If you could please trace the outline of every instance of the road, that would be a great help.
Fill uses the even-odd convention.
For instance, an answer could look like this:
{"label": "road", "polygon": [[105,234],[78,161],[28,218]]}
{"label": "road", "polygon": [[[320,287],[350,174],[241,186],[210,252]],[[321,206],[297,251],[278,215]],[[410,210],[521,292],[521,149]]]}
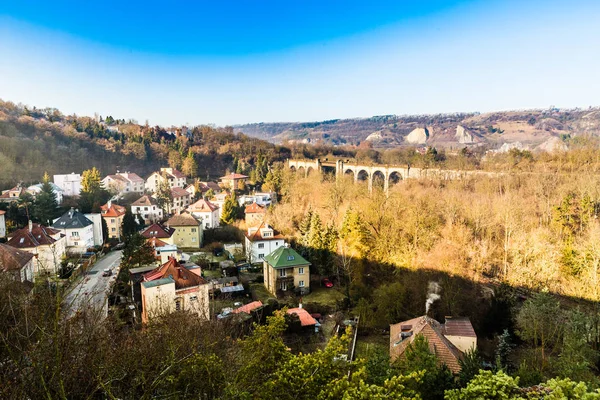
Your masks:
{"label": "road", "polygon": [[[106,317],[107,310],[107,294],[113,282],[115,281],[118,274],[122,255],[122,251],[114,251],[99,259],[86,273],[79,277],[73,289],[65,296],[64,305],[68,315],[73,315],[76,311],[91,310],[89,309],[100,310],[104,309]],[[103,277],[103,270],[109,268],[113,270],[113,274],[108,277]]]}

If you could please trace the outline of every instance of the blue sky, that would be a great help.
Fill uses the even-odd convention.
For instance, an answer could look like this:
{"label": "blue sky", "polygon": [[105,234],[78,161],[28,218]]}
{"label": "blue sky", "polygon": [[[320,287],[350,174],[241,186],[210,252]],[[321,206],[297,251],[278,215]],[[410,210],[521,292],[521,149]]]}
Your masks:
{"label": "blue sky", "polygon": [[220,125],[250,122],[305,121],[378,115],[497,110],[600,105],[600,1],[515,1],[511,0],[463,1],[237,1],[206,2],[156,1],[22,1],[0,1],[0,97],[4,99],[41,107],[54,106],[66,113],[110,115],[165,125],[212,123]]}

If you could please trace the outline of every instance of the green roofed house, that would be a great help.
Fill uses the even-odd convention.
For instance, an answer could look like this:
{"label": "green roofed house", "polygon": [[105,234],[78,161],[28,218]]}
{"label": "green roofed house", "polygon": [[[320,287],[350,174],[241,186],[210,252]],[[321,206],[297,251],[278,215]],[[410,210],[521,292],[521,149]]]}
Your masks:
{"label": "green roofed house", "polygon": [[287,291],[293,288],[300,294],[306,294],[310,292],[310,263],[294,250],[287,245],[278,248],[264,257],[263,265],[264,281],[264,285],[269,292],[277,295],[279,291]]}

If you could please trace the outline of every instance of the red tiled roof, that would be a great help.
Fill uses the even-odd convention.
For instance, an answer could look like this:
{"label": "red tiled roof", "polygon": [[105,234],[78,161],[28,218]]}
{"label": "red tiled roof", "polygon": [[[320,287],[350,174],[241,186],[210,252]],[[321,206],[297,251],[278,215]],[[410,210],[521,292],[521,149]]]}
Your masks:
{"label": "red tiled roof", "polygon": [[[435,320],[426,316],[422,316],[413,319],[390,325],[390,357],[392,361],[402,356],[409,344],[413,342],[417,335],[422,335],[427,338],[430,350],[434,354],[435,354],[440,362],[446,364],[450,370],[454,373],[460,372],[460,365],[459,361],[463,355],[443,334],[443,326]],[[402,332],[411,332],[412,334],[404,338],[400,337]]]}
{"label": "red tiled roof", "polygon": [[178,179],[185,178],[185,175],[181,172],[175,169],[173,169],[171,173],[168,173]]}
{"label": "red tiled roof", "polygon": [[7,198],[15,198],[15,199],[19,196],[11,197],[10,196],[10,192],[14,192],[18,191],[20,196],[25,190],[24,188],[14,187],[14,188],[4,191],[0,196],[0,198],[4,199]]}
{"label": "red tiled roof", "polygon": [[243,312],[249,314],[254,310],[262,306],[264,304],[260,301],[254,301],[250,303],[249,303],[234,310],[233,309],[233,313],[237,314]]}
{"label": "red tiled roof", "polygon": [[7,244],[15,248],[29,248],[52,244],[57,241],[51,235],[57,235],[61,231],[35,223],[33,222],[31,232],[28,226],[20,229],[14,232],[13,235]]}
{"label": "red tiled roof", "polygon": [[121,177],[122,176],[125,177],[127,179],[132,182],[142,183],[146,181],[143,181],[145,180],[135,173],[125,172],[127,173],[122,173]]}
{"label": "red tiled roof", "polygon": [[173,197],[174,198],[178,197],[182,197],[191,196],[189,195],[191,194],[184,189],[179,187],[175,187],[171,189],[171,193]]}
{"label": "red tiled roof", "polygon": [[245,207],[245,212],[246,214],[253,213],[259,213],[263,214],[267,212],[266,211],[265,207],[261,206],[255,202]]}
{"label": "red tiled roof", "polygon": [[167,245],[167,243],[155,237],[152,237],[147,239],[147,242],[150,243],[151,246],[155,248],[158,247],[162,247]]}
{"label": "red tiled roof", "polygon": [[187,213],[185,213],[181,214],[175,215],[168,220],[167,223],[170,226],[198,226],[199,224],[198,220],[195,219],[192,215]]}
{"label": "red tiled roof", "polygon": [[203,278],[181,266],[174,258],[170,257],[166,263],[143,275],[143,281],[147,282],[170,277],[174,280],[176,289],[190,288],[191,287],[208,283]]}
{"label": "red tiled roof", "polygon": [[471,323],[469,318],[464,317],[464,318],[447,317],[444,326],[443,333],[448,336],[476,337],[476,334]]}
{"label": "red tiled roof", "polygon": [[218,206],[217,206],[213,204],[209,201],[205,199],[201,199],[189,206],[188,211],[193,212],[210,212],[214,211],[218,209]]}
{"label": "red tiled roof", "polygon": [[[273,240],[277,240],[284,239],[284,236],[282,235],[271,227],[265,222],[262,222],[258,227],[254,233],[250,234],[246,232],[245,235],[251,242],[256,241]],[[261,229],[263,229],[264,228],[269,228],[273,230],[273,236],[265,237],[262,236]]]}
{"label": "red tiled roof", "polygon": [[141,234],[146,238],[154,238],[152,237],[161,238],[170,238],[176,229],[172,228],[167,228],[155,223],[151,225],[143,230]]}
{"label": "red tiled roof", "polygon": [[119,217],[125,214],[126,212],[126,208],[122,206],[116,204],[112,204],[109,208],[108,203],[100,207],[102,208],[101,209],[102,215],[104,217]]}
{"label": "red tiled roof", "polygon": [[303,326],[312,326],[316,324],[317,322],[305,309],[301,308],[292,308],[287,310],[287,314],[289,315],[296,314],[299,318],[302,327]]}
{"label": "red tiled roof", "polygon": [[9,271],[19,270],[23,267],[33,258],[33,254],[20,250],[14,248],[8,245],[4,244],[0,244],[0,271],[8,272]]}
{"label": "red tiled roof", "polygon": [[148,195],[144,195],[137,200],[133,203],[132,202],[132,206],[144,206],[157,205],[157,204],[156,200],[152,197]]}
{"label": "red tiled roof", "polygon": [[231,180],[244,179],[248,178],[248,176],[236,173],[231,173],[231,174],[224,176],[219,179],[224,180]]}
{"label": "red tiled roof", "polygon": [[107,178],[109,178],[113,180],[120,181],[126,183],[129,181],[124,177],[120,175],[114,174],[116,175],[108,175]]}

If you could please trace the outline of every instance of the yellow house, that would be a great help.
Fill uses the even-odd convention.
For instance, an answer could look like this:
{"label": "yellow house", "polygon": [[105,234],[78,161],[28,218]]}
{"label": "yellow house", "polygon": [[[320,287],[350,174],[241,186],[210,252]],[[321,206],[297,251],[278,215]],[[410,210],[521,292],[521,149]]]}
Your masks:
{"label": "yellow house", "polygon": [[174,228],[175,230],[172,236],[173,244],[177,245],[180,248],[202,248],[203,230],[201,223],[190,214],[186,213],[179,214],[172,217],[168,220],[166,225],[171,228]]}
{"label": "yellow house", "polygon": [[263,265],[264,285],[269,292],[276,295],[278,291],[287,291],[293,288],[300,294],[306,294],[310,292],[310,263],[306,260],[294,250],[286,245],[276,249],[271,253],[264,257]]}
{"label": "yellow house", "polygon": [[109,200],[109,202],[101,207],[101,213],[107,225],[108,229],[108,234],[109,238],[120,239],[122,234],[122,224],[126,209],[125,207],[116,204],[112,204]]}

